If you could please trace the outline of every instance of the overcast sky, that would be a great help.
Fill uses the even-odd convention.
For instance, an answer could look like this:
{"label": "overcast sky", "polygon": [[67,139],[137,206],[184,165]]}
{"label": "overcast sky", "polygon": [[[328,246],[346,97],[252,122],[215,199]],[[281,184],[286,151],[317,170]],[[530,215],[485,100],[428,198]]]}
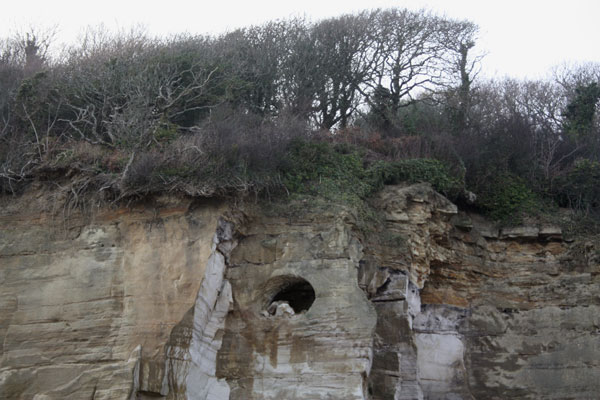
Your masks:
{"label": "overcast sky", "polygon": [[160,36],[183,32],[198,33],[218,33],[240,27],[293,16],[305,16],[315,19],[366,9],[381,7],[426,8],[436,13],[455,18],[466,18],[478,24],[481,30],[480,48],[487,52],[483,67],[486,76],[540,77],[546,75],[551,67],[563,62],[600,62],[600,22],[600,0],[428,0],[309,0],[285,1],[247,0],[243,1],[205,0],[186,1],[182,0],[101,0],[97,1],[53,0],[5,0],[1,8],[0,23],[0,37],[5,37],[16,30],[22,30],[28,26],[59,27],[58,41],[73,43],[86,26],[104,25],[112,29],[126,29],[136,25],[143,25],[149,34]]}

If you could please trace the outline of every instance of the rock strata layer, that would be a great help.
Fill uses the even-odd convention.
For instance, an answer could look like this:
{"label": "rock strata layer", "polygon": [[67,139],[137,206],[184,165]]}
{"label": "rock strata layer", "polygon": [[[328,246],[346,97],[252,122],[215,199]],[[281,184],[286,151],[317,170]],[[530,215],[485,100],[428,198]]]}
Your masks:
{"label": "rock strata layer", "polygon": [[425,185],[387,186],[372,202],[382,215],[382,224],[360,233],[350,210],[335,205],[319,206],[301,203],[283,212],[268,206],[233,206],[218,202],[163,198],[131,208],[102,208],[86,213],[56,213],[57,192],[34,188],[19,198],[0,197],[0,398],[5,399],[372,399],[593,399],[600,393],[600,250],[594,238],[566,242],[559,227],[541,224],[498,229],[480,217],[460,212],[445,198]]}
{"label": "rock strata layer", "polygon": [[176,327],[194,305],[204,276],[219,218],[225,210],[220,204],[182,201],[157,200],[154,204],[124,209],[104,209],[85,219],[77,212],[64,216],[49,209],[53,193],[33,191],[20,198],[1,198],[0,231],[0,399],[123,399],[166,394],[165,346]]}
{"label": "rock strata layer", "polygon": [[[299,217],[290,219],[262,217],[248,221],[237,246],[232,253],[227,278],[231,283],[234,296],[234,306],[227,318],[222,347],[218,355],[217,374],[231,385],[231,399],[247,400],[254,399],[367,399],[365,376],[369,375],[372,356],[372,336],[376,318],[372,305],[357,285],[359,261],[362,256],[362,245],[352,233],[343,210],[338,214],[330,213],[324,214],[304,213]],[[265,312],[272,301],[279,298],[286,300],[295,310],[294,315]],[[315,299],[311,304],[306,298],[314,295]]]}

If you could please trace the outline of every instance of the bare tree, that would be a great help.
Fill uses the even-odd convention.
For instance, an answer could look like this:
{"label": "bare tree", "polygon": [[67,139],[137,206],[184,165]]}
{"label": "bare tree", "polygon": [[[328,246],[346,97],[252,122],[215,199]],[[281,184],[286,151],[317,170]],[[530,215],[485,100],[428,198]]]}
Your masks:
{"label": "bare tree", "polygon": [[566,138],[562,131],[562,115],[566,102],[565,93],[556,83],[544,81],[527,81],[520,83],[519,93],[516,97],[521,112],[526,115],[531,126],[531,137],[534,154],[533,162],[541,169],[544,179],[550,181],[555,176],[564,160],[578,150],[577,146],[561,152],[561,148],[566,146]]}
{"label": "bare tree", "polygon": [[377,42],[374,44],[377,57],[373,78],[367,84],[372,89],[379,87],[387,88],[389,95],[392,111],[397,111],[401,105],[401,101],[406,98],[410,99],[416,94],[415,89],[426,89],[436,82],[442,75],[438,65],[444,48],[437,35],[440,24],[440,19],[424,11],[415,12],[404,9],[388,9],[377,12],[375,21]]}
{"label": "bare tree", "polygon": [[32,27],[23,32],[17,32],[11,39],[20,63],[23,67],[24,73],[26,77],[31,76],[45,68],[48,64],[50,60],[50,50],[55,38],[57,30],[57,26],[45,28]]}
{"label": "bare tree", "polygon": [[595,82],[600,84],[600,63],[588,62],[589,63],[573,64],[564,63],[557,66],[552,69],[552,79],[563,88],[568,98],[574,98],[576,87]]}
{"label": "bare tree", "polygon": [[477,42],[478,26],[469,21],[446,20],[440,22],[439,39],[445,48],[441,61],[441,67],[445,72],[446,78],[441,83],[447,94],[446,105],[452,110],[454,126],[454,133],[463,134],[467,128],[471,101],[471,94],[472,86],[481,69],[481,61],[486,54],[479,53],[472,54]]}
{"label": "bare tree", "polygon": [[284,55],[280,68],[282,73],[279,91],[282,108],[286,113],[295,115],[307,121],[312,117],[314,110],[314,99],[320,81],[315,77],[319,56],[314,50],[314,37],[311,33],[310,25],[306,19],[297,18],[289,21],[283,45]]}
{"label": "bare tree", "polygon": [[19,84],[23,77],[23,72],[22,68],[19,64],[17,57],[18,50],[14,46],[9,40],[4,40],[0,45],[0,140],[8,134],[9,129],[13,115],[12,110],[14,98]]}
{"label": "bare tree", "polygon": [[[99,42],[86,40],[86,43],[94,43],[95,48],[83,50],[84,59],[76,55],[62,70],[64,78],[69,80],[68,90],[62,91],[64,109],[69,111],[60,121],[69,126],[71,134],[77,138],[110,146],[118,145],[128,147],[146,146],[152,143],[155,133],[162,123],[177,122],[183,125],[186,118],[197,111],[210,106],[205,90],[209,85],[216,70],[207,66],[203,59],[187,53],[188,47],[179,48],[171,43],[166,45],[137,34],[129,37],[119,36]],[[197,49],[197,54],[203,53]]]}
{"label": "bare tree", "polygon": [[371,78],[375,61],[373,54],[373,42],[374,38],[373,26],[375,14],[365,12],[355,15],[347,15],[321,21],[312,28],[313,45],[316,56],[316,64],[312,74],[313,79],[318,83],[317,91],[315,95],[315,108],[318,112],[319,123],[321,127],[328,129],[339,123],[341,127],[346,127],[350,118],[362,100],[360,90]]}

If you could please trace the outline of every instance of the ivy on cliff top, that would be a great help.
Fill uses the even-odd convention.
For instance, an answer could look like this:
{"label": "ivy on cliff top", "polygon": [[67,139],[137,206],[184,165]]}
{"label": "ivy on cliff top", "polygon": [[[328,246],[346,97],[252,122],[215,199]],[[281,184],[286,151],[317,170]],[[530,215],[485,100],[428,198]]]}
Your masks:
{"label": "ivy on cliff top", "polygon": [[370,164],[365,162],[364,151],[348,144],[331,144],[327,142],[317,142],[295,141],[291,145],[281,169],[284,185],[290,193],[317,196],[355,206],[387,184],[430,182],[434,189],[451,197],[456,196],[464,187],[463,176],[454,176],[442,161],[430,159],[410,159],[395,161],[380,160]]}

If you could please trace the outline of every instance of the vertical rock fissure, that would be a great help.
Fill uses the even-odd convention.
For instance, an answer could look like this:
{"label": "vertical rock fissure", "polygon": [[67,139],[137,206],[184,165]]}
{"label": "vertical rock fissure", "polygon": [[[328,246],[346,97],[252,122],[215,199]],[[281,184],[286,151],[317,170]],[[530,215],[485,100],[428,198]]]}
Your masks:
{"label": "vertical rock fissure", "polygon": [[429,396],[421,383],[419,343],[414,323],[421,312],[421,289],[429,278],[431,264],[448,259],[448,251],[445,246],[450,228],[449,218],[457,213],[456,206],[435,192],[426,183],[407,187],[398,186],[386,188],[373,200],[373,204],[381,211],[385,221],[379,236],[375,235],[368,241],[359,276],[359,286],[363,289],[375,308],[377,320],[373,341],[373,364],[369,378],[369,392],[372,400],[422,399]]}
{"label": "vertical rock fissure", "polygon": [[395,399],[422,399],[423,395],[420,385],[417,364],[417,349],[414,333],[412,329],[413,320],[420,310],[420,298],[418,288],[410,282],[407,275],[399,271],[394,271],[381,266],[372,276],[371,282],[367,285],[359,281],[359,285],[363,286],[375,308],[377,316],[377,321],[373,341],[373,364],[368,379],[369,394],[372,400]]}
{"label": "vertical rock fissure", "polygon": [[203,280],[193,307],[186,315],[178,327],[174,329],[166,349],[167,357],[167,376],[169,392],[168,399],[228,400],[230,390],[226,380],[216,378],[216,357],[222,343],[222,334],[227,314],[233,302],[232,297],[231,285],[225,278],[229,254],[236,244],[233,233],[234,229],[233,224],[221,218],[214,236],[211,254],[208,260]]}

